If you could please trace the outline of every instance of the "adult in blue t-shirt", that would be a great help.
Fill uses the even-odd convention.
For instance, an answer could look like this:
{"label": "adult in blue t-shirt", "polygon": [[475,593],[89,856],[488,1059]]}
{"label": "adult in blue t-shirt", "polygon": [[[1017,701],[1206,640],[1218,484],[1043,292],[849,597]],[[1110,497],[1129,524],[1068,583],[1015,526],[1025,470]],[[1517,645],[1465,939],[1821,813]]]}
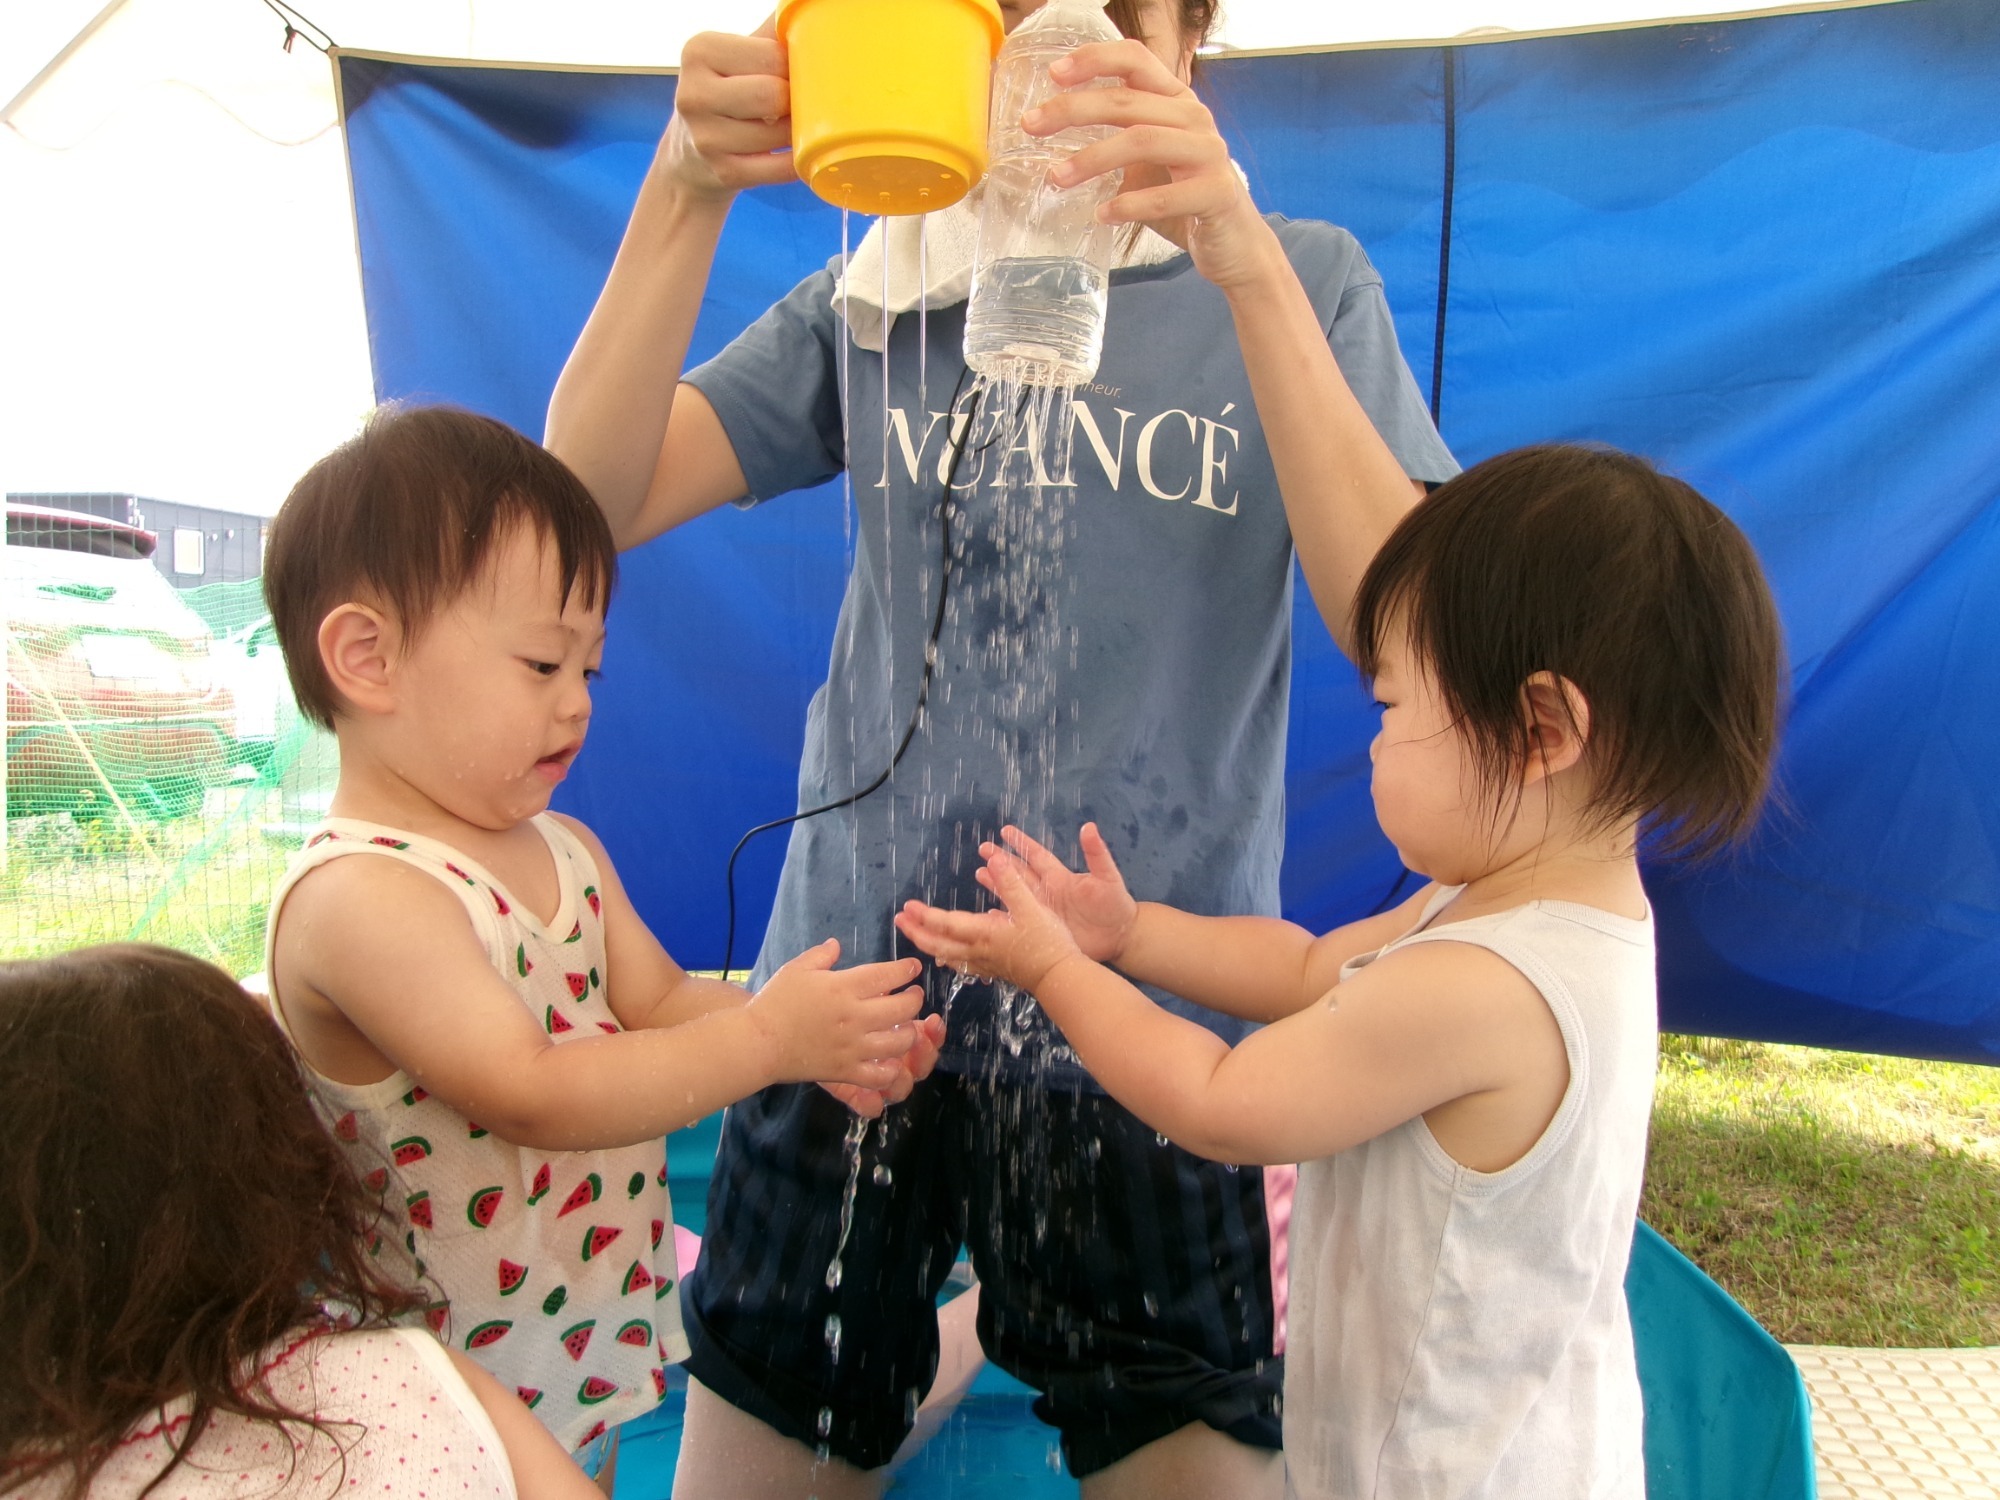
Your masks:
{"label": "adult in blue t-shirt", "polygon": [[[1209,914],[1278,914],[1293,553],[1337,641],[1360,572],[1416,495],[1455,472],[1399,352],[1378,276],[1345,230],[1258,214],[1188,76],[1214,0],[1111,0],[1126,41],[1079,50],[1057,81],[1124,80],[1058,97],[1038,129],[1093,122],[1132,126],[1073,159],[1077,176],[1124,169],[1112,220],[1133,227],[1111,285],[1103,361],[1073,401],[1006,406],[961,374],[962,305],[917,318],[893,319],[884,355],[851,345],[835,305],[836,266],[808,278],[711,363],[681,372],[722,221],[737,188],[790,178],[785,58],[771,37],[698,37],[685,49],[675,111],[606,286],[551,402],[548,442],[588,483],[627,547],[727,502],[757,503],[848,470],[860,519],[826,684],[812,702],[799,784],[801,810],[847,799],[896,764],[879,791],[795,825],[757,973],[831,934],[854,962],[894,956],[890,915],[907,897],[975,906],[978,845],[1012,820],[1067,851],[1082,820],[1100,824],[1136,894]],[[815,1087],[778,1087],[731,1109],[717,1161],[702,1263],[685,1288],[692,1382],[676,1494],[869,1495],[910,1426],[938,1365],[935,1300],[962,1245],[979,1275],[978,1337],[993,1360],[1036,1388],[1087,1496],[1275,1496],[1283,1490],[1269,1257],[1261,1172],[1202,1162],[1165,1143],[1093,1087],[1030,1003],[945,976],[931,990],[950,1023],[940,1067],[850,1153],[843,1105]],[[1133,251],[1141,224],[1168,237],[1163,256]],[[926,706],[901,760],[894,760],[922,690]]]}

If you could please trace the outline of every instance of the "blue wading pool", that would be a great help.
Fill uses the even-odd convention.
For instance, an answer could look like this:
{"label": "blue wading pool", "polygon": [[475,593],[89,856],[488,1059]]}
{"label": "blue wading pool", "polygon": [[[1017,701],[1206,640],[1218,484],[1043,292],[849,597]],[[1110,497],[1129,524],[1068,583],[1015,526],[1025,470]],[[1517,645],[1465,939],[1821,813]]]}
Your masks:
{"label": "blue wading pool", "polygon": [[[1646,1406],[1647,1500],[1816,1500],[1808,1403],[1802,1380],[1788,1353],[1715,1283],[1644,1224],[1638,1225],[1626,1285]],[[932,1440],[898,1473],[887,1494],[900,1500],[1018,1500],[1077,1495],[1077,1485],[1062,1464],[1056,1433],[1032,1414],[1033,1391],[988,1364]],[[683,1387],[676,1387],[661,1408],[624,1428],[617,1477],[618,1500],[665,1500],[671,1492],[682,1427]],[[669,1180],[677,1222],[699,1234],[705,1225],[705,1190],[719,1132],[719,1116],[668,1138]]]}

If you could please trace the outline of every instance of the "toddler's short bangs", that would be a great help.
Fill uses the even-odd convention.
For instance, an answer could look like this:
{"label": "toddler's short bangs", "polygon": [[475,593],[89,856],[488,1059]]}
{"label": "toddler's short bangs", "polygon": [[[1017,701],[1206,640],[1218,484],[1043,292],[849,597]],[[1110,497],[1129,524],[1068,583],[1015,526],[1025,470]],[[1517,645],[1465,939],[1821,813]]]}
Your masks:
{"label": "toddler's short bangs", "polygon": [[607,604],[616,578],[616,551],[608,525],[583,484],[551,453],[499,422],[454,408],[380,408],[359,435],[315,464],[297,484],[269,528],[263,587],[301,711],[328,729],[340,704],[319,656],[318,631],[327,614],[344,602],[365,598],[391,609],[412,636],[478,578],[496,543],[514,526],[525,524],[556,547],[564,602],[576,591],[589,609]]}
{"label": "toddler's short bangs", "polygon": [[1752,827],[1767,789],[1777,734],[1782,650],[1776,611],[1754,551],[1734,522],[1690,487],[1632,456],[1606,449],[1548,444],[1503,454],[1467,470],[1416,505],[1385,542],[1356,591],[1352,633],[1361,672],[1374,677],[1388,630],[1401,631],[1470,744],[1499,821],[1514,810],[1500,790],[1513,782],[1531,754],[1521,696],[1526,679],[1544,670],[1574,683],[1589,706],[1588,754],[1596,786],[1591,811],[1607,828],[1637,817],[1662,853],[1700,857],[1720,851]]}

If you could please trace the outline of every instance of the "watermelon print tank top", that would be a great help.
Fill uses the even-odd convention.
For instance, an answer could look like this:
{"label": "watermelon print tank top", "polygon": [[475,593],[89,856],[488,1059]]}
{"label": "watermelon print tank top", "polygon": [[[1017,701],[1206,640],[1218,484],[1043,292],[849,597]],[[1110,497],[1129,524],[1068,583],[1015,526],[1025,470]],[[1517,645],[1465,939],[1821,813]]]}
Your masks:
{"label": "watermelon print tank top", "polygon": [[[663,1365],[685,1359],[663,1139],[614,1150],[554,1152],[514,1146],[429,1095],[400,1070],[374,1084],[349,1086],[307,1068],[317,1107],[365,1181],[388,1200],[405,1227],[404,1245],[437,1298],[425,1315],[437,1337],[467,1351],[524,1401],[564,1445],[573,1451],[657,1404],[666,1390]],[[360,855],[395,859],[430,873],[458,896],[495,967],[557,1043],[622,1030],[604,999],[605,948],[595,863],[590,852],[558,821],[544,814],[533,820],[555,859],[561,894],[555,917],[545,926],[480,866],[437,840],[357,820],[331,819],[310,839],[273,898],[266,958],[284,900],[298,879],[331,859]],[[282,998],[273,993],[273,1010],[283,1028]]]}

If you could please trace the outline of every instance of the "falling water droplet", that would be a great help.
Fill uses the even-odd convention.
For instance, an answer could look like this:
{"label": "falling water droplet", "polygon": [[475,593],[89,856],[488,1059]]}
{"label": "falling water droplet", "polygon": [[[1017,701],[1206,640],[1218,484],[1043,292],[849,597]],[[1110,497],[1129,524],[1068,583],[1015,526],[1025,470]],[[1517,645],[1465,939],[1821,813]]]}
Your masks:
{"label": "falling water droplet", "polygon": [[1142,1304],[1148,1316],[1157,1318],[1159,1314],[1159,1306],[1157,1298],[1152,1292],[1148,1291],[1142,1295]]}
{"label": "falling water droplet", "polygon": [[874,1185],[886,1187],[893,1183],[893,1175],[891,1170],[887,1165],[879,1164],[873,1169],[871,1176]]}
{"label": "falling water droplet", "polygon": [[824,1336],[833,1364],[838,1365],[840,1353],[842,1329],[841,1319],[838,1314],[829,1314],[825,1321]]}
{"label": "falling water droplet", "polygon": [[833,1421],[833,1415],[830,1406],[824,1406],[819,1410],[816,1426],[816,1432],[819,1437],[824,1438],[829,1437]]}

